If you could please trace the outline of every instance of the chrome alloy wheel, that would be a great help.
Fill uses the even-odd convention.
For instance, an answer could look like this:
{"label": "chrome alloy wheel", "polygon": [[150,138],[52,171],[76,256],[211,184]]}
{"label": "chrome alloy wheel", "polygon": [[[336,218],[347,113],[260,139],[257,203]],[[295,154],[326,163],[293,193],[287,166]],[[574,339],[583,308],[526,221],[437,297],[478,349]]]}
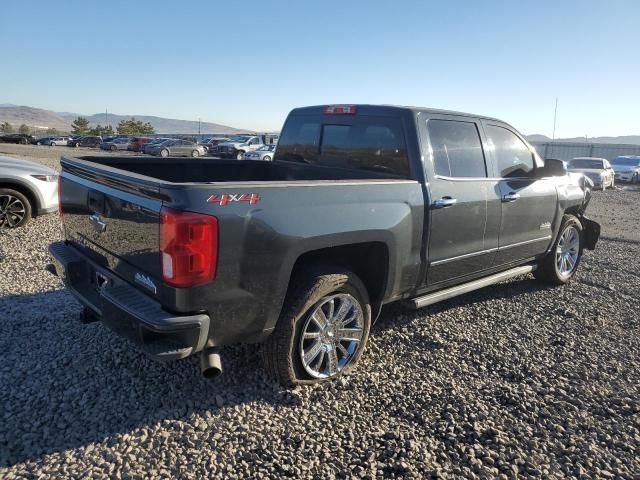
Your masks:
{"label": "chrome alloy wheel", "polygon": [[299,350],[302,363],[306,372],[314,378],[322,379],[336,376],[350,363],[359,348],[364,332],[364,317],[362,308],[357,300],[349,294],[340,293],[324,297],[307,318],[301,333]]}
{"label": "chrome alloy wheel", "polygon": [[578,230],[573,226],[569,226],[564,230],[556,247],[556,264],[558,272],[561,276],[567,276],[571,274],[575,268],[578,259],[580,244],[580,239]]}
{"label": "chrome alloy wheel", "polygon": [[13,228],[19,224],[24,218],[26,211],[25,206],[21,200],[11,195],[5,195],[0,195],[0,227],[4,227]]}

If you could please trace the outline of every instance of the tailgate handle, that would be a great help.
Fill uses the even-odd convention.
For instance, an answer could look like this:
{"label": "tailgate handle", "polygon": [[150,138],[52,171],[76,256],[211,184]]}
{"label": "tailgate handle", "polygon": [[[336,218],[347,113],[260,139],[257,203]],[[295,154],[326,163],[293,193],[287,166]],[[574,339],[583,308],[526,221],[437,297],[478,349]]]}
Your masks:
{"label": "tailgate handle", "polygon": [[104,214],[104,205],[105,195],[101,192],[93,190],[89,190],[88,195],[88,206],[90,210],[96,213],[100,214]]}

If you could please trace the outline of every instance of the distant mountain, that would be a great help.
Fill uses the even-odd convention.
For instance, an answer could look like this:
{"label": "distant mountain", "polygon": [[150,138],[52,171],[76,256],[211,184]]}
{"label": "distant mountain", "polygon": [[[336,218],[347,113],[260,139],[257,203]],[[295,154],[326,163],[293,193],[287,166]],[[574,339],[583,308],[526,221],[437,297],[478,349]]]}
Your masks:
{"label": "distant mountain", "polygon": [[[48,110],[25,106],[19,106],[8,104],[0,104],[0,123],[7,122],[17,127],[23,123],[34,129],[55,128],[62,132],[71,131],[71,123],[81,114],[66,112],[55,112]],[[134,117],[138,120],[151,123],[154,127],[157,133],[180,134],[198,134],[198,122],[194,121],[174,119],[153,116],[139,115],[123,115],[99,113],[91,115],[84,115],[92,125],[100,124],[105,125],[107,120],[115,128],[119,121]],[[252,131],[209,122],[200,122],[200,129],[201,133],[219,133],[232,134]]]}
{"label": "distant mountain", "polygon": [[[563,138],[555,139],[554,142],[565,143],[593,143],[616,144],[627,144],[640,145],[640,135],[627,135],[629,136],[607,137],[606,136],[600,137],[586,137]],[[536,134],[526,136],[527,140],[531,142],[551,142],[552,139],[544,135]]]}

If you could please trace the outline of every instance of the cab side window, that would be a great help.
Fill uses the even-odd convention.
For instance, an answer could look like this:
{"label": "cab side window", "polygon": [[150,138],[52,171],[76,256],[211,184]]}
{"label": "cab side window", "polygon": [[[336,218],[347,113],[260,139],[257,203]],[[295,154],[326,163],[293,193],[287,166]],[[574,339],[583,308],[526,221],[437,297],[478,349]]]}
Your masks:
{"label": "cab side window", "polygon": [[486,130],[487,139],[489,144],[493,150],[500,176],[504,178],[524,177],[528,177],[534,168],[534,163],[533,154],[522,140],[512,132],[505,128],[493,125],[487,125]]}
{"label": "cab side window", "polygon": [[476,123],[470,122],[447,120],[431,119],[426,122],[433,156],[435,175],[447,177],[471,177],[475,178],[487,176],[486,164],[481,142]]}

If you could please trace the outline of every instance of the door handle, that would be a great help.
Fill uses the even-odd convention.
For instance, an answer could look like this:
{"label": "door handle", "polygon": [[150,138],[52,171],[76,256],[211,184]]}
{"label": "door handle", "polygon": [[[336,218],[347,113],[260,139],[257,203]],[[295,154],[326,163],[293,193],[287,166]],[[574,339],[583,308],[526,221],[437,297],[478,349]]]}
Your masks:
{"label": "door handle", "polygon": [[504,202],[512,202],[517,200],[521,197],[520,196],[518,193],[514,192],[510,192],[510,193],[503,195],[502,200]]}
{"label": "door handle", "polygon": [[438,209],[440,209],[450,207],[456,204],[457,203],[457,199],[449,197],[444,197],[439,199],[438,199],[433,202],[433,208]]}

